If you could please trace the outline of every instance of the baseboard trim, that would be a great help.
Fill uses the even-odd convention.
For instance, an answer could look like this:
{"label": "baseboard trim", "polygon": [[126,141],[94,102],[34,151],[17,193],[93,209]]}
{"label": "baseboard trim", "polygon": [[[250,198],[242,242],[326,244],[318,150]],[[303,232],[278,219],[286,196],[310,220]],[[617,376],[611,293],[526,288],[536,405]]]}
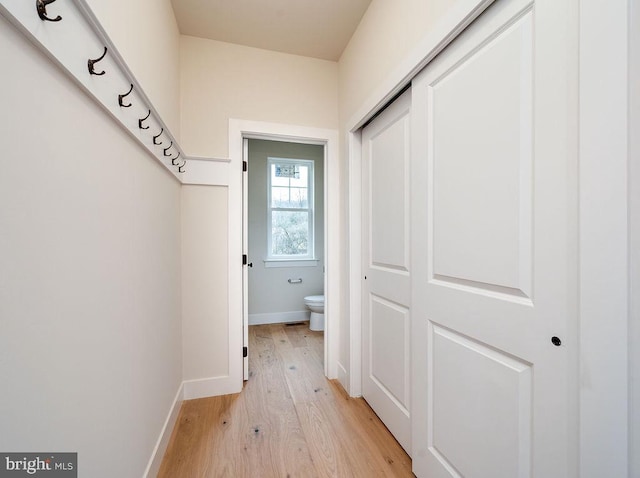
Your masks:
{"label": "baseboard trim", "polygon": [[338,374],[337,379],[346,392],[351,396],[351,393],[349,385],[349,377],[346,369],[341,362],[337,363]]}
{"label": "baseboard trim", "polygon": [[188,400],[216,396],[238,393],[242,390],[243,380],[234,380],[228,376],[222,376],[220,377],[214,377],[185,381],[183,382],[184,392],[184,400]]}
{"label": "baseboard trim", "polygon": [[146,469],[143,475],[144,478],[153,478],[157,477],[159,471],[174,428],[178,418],[184,394],[184,382],[179,387],[160,434]]}
{"label": "baseboard trim", "polygon": [[281,312],[270,313],[250,314],[249,313],[248,320],[249,325],[259,325],[281,323],[285,323],[305,321],[309,321],[310,311],[306,310],[301,311]]}

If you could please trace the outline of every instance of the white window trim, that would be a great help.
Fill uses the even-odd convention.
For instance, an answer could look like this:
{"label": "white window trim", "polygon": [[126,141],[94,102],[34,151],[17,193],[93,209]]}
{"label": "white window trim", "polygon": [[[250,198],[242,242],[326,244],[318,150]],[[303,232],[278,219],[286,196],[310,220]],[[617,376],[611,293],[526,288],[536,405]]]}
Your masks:
{"label": "white window trim", "polygon": [[[314,169],[315,163],[313,160],[290,158],[268,157],[267,165],[267,257],[264,259],[265,267],[283,267],[316,266],[318,261],[315,256],[315,233],[314,229],[315,213],[314,189],[315,177],[315,173]],[[309,167],[308,190],[309,235],[308,240],[308,254],[298,256],[272,255],[272,210],[287,210],[298,211],[298,209],[276,208],[271,207],[272,202],[271,193],[272,189],[271,176],[271,165],[275,163],[303,164]]]}

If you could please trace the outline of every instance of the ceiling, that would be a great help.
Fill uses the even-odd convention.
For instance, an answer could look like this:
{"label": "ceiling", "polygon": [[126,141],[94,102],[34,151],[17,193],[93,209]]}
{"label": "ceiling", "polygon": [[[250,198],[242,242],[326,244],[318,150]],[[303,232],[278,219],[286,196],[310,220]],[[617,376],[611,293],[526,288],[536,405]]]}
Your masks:
{"label": "ceiling", "polygon": [[171,0],[181,34],[239,44],[259,48],[328,60],[337,61],[363,16],[371,0]]}

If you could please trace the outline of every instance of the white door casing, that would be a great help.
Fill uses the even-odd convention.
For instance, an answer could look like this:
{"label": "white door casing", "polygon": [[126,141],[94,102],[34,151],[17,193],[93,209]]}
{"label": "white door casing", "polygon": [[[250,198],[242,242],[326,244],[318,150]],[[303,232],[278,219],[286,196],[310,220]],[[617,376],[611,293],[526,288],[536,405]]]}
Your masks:
{"label": "white door casing", "polygon": [[[249,270],[249,265],[244,263],[249,261],[248,254],[249,254],[248,237],[249,233],[248,222],[248,139],[243,137],[243,154],[242,158],[243,162],[242,189],[242,202],[243,206],[242,217],[242,242],[243,260],[242,283],[242,318],[243,340],[243,381],[249,380],[249,362],[248,358],[249,348],[248,330],[249,322],[248,318],[249,280],[248,276]],[[244,256],[248,259],[245,262]]]}
{"label": "white door casing", "polygon": [[244,334],[242,266],[238,266],[242,251],[243,211],[242,188],[242,167],[244,138],[252,138],[320,144],[325,145],[325,182],[324,186],[325,204],[325,326],[325,375],[331,379],[338,377],[338,353],[340,321],[340,292],[341,286],[339,252],[340,208],[338,203],[340,187],[338,152],[338,133],[334,130],[269,122],[229,119],[229,143],[230,153],[229,174],[229,249],[230,260],[229,281],[229,299],[230,309],[229,316],[230,378],[235,388],[227,393],[238,393],[242,388],[244,369],[244,363],[240,355]]}
{"label": "white door casing", "polygon": [[409,211],[410,117],[411,96],[408,90],[363,129],[362,197],[363,211],[362,271],[363,311],[362,330],[363,396],[407,452],[411,454],[410,385],[410,287],[409,248],[410,230]]}
{"label": "white door casing", "polygon": [[575,71],[569,49],[573,42],[568,3],[545,0],[503,0],[496,2],[416,77],[412,85],[412,212],[411,259],[413,468],[417,477],[546,478],[574,476],[576,401],[576,315],[577,263],[575,247],[577,235],[575,131],[572,127],[576,112],[571,86]]}

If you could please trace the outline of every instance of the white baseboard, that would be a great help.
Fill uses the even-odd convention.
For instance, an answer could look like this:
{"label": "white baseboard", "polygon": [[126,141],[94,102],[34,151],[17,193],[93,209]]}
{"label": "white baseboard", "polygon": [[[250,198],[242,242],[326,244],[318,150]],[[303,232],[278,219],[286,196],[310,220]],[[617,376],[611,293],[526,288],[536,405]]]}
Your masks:
{"label": "white baseboard", "polygon": [[228,376],[214,377],[185,381],[183,382],[184,392],[184,400],[187,400],[238,393],[242,390],[243,383],[242,379],[238,380],[234,380]]}
{"label": "white baseboard", "polygon": [[266,314],[249,314],[249,325],[279,324],[286,324],[292,322],[304,322],[305,320],[309,320],[309,310],[297,310],[292,312],[270,312]]}
{"label": "white baseboard", "polygon": [[170,410],[148,464],[143,476],[145,478],[153,478],[157,477],[163,459],[171,436],[177,420],[183,399],[184,383],[182,383],[179,387]]}
{"label": "white baseboard", "polygon": [[142,478],[155,478],[158,473],[172,434],[174,428],[176,424],[181,406],[183,401],[192,399],[223,395],[240,392],[242,388],[242,381],[235,383],[227,376],[185,381],[181,383],[161,432],[146,469]]}
{"label": "white baseboard", "polygon": [[[187,400],[224,395],[238,393],[242,390],[243,382],[227,376],[183,381],[179,387],[144,474],[142,478],[153,478],[157,476],[174,428],[176,424],[182,402]],[[249,315],[249,325],[296,322],[309,320],[309,311],[297,311],[291,312]]]}
{"label": "white baseboard", "polygon": [[309,321],[310,311],[308,310],[304,310],[302,311],[282,312],[254,314],[249,314],[248,319],[249,325],[258,325],[280,323],[287,323],[305,321]]}
{"label": "white baseboard", "polygon": [[341,362],[337,362],[338,375],[337,378],[339,382],[345,390],[346,391],[351,395],[349,377],[346,369]]}

